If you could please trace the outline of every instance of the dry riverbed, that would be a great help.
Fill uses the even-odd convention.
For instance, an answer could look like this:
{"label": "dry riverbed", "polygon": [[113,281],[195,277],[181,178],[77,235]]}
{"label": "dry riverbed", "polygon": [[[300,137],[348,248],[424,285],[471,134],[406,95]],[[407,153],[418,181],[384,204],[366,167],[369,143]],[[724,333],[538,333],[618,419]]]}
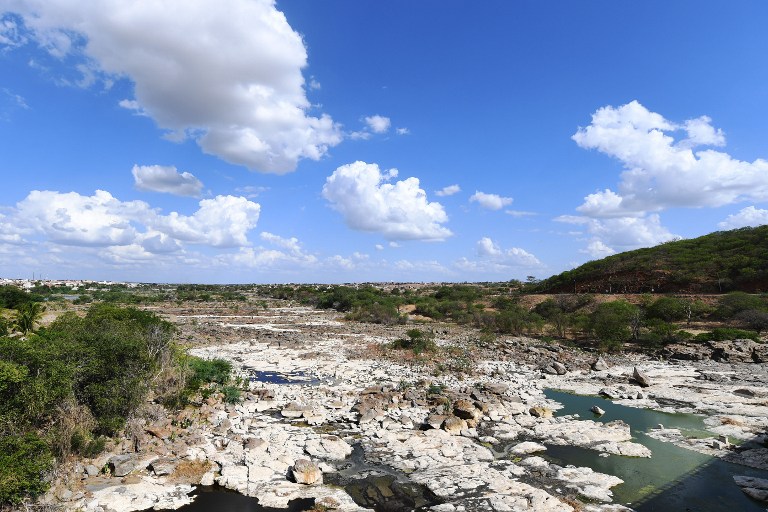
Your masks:
{"label": "dry riverbed", "polygon": [[[73,463],[44,499],[72,510],[124,512],[151,509],[175,509],[189,502],[193,485],[218,485],[258,499],[261,506],[285,508],[294,500],[313,498],[319,510],[357,511],[387,504],[386,510],[476,511],[608,511],[629,509],[613,503],[611,490],[622,479],[583,467],[561,467],[543,458],[547,445],[579,446],[609,457],[650,457],[650,450],[633,440],[629,426],[621,422],[604,423],[592,420],[556,414],[560,405],[543,395],[547,387],[583,394],[605,394],[628,406],[704,414],[711,437],[690,440],[674,429],[658,428],[651,434],[659,439],[754,467],[768,469],[768,450],[764,446],[768,421],[768,388],[765,363],[664,362],[637,356],[610,357],[593,368],[597,356],[527,339],[500,338],[495,345],[469,353],[447,352],[464,358],[460,372],[450,370],[457,362],[416,361],[381,347],[404,334],[405,326],[388,327],[339,321],[335,313],[273,304],[271,308],[242,312],[176,310],[164,312],[179,325],[195,356],[228,358],[250,383],[242,403],[228,406],[215,397],[173,416],[148,403],[146,419],[131,423],[132,436],[95,460]],[[433,325],[439,346],[460,347],[480,336],[475,330],[451,325]],[[751,441],[753,449],[736,451],[730,441]],[[361,491],[355,502],[350,481]]]}

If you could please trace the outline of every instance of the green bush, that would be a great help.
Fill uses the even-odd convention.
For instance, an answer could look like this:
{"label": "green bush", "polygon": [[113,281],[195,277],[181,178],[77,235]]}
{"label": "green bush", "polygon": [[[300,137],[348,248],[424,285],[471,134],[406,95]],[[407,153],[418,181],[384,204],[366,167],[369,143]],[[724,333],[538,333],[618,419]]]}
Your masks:
{"label": "green bush", "polygon": [[30,433],[23,435],[9,435],[0,437],[0,504],[18,505],[24,498],[35,497],[45,492],[49,486],[44,477],[53,468],[54,460],[49,447],[46,442],[35,434]]}
{"label": "green bush", "polygon": [[751,310],[768,310],[768,306],[764,300],[759,296],[741,292],[732,292],[721,297],[715,313],[718,318],[723,319],[728,319],[732,318],[742,311]]}
{"label": "green bush", "polygon": [[411,329],[406,332],[407,338],[401,338],[397,339],[390,344],[391,348],[398,349],[405,349],[412,350],[414,354],[418,355],[424,352],[432,352],[436,350],[437,346],[434,340],[434,333],[430,331],[429,332],[425,332],[418,329]]}
{"label": "green bush", "polygon": [[597,339],[602,350],[614,350],[620,348],[622,343],[630,341],[637,332],[639,313],[639,308],[623,300],[601,303],[590,316],[590,329]]}
{"label": "green bush", "polygon": [[211,383],[224,384],[229,380],[232,367],[231,363],[223,359],[219,358],[208,360],[192,356],[189,360],[188,364],[192,371],[192,374],[188,381],[188,388],[195,390],[205,383]]}
{"label": "green bush", "polygon": [[683,320],[687,318],[689,303],[683,299],[672,297],[661,297],[654,302],[647,308],[646,313],[647,317],[651,319],[658,319],[667,322]]}
{"label": "green bush", "polygon": [[241,390],[236,386],[228,385],[222,387],[221,390],[224,396],[223,399],[225,403],[233,404],[241,402]]}

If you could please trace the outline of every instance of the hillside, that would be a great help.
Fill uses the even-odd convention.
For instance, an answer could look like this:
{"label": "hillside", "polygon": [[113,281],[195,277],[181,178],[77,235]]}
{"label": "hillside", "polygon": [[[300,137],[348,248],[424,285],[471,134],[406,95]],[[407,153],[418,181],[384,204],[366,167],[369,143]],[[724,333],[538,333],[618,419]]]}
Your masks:
{"label": "hillside", "polygon": [[719,293],[737,290],[749,292],[768,291],[768,226],[711,233],[698,238],[665,243],[655,247],[625,252],[587,263],[574,269],[545,279],[528,289],[541,293],[643,293],[648,292],[663,293],[670,292]]}

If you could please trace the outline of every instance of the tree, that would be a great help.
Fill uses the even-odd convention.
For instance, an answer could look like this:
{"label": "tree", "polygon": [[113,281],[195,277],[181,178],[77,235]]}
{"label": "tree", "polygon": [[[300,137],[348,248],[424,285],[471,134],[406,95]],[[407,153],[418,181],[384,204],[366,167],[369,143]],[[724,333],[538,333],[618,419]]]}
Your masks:
{"label": "tree", "polygon": [[35,325],[42,317],[45,307],[38,302],[29,302],[18,305],[14,318],[14,328],[24,335],[34,331]]}
{"label": "tree", "polygon": [[734,318],[742,327],[756,331],[758,335],[762,332],[768,330],[768,311],[755,309],[740,311]]}
{"label": "tree", "polygon": [[629,341],[632,337],[636,337],[639,330],[641,319],[639,308],[623,300],[601,303],[590,317],[590,329],[599,342],[601,350],[612,350],[620,348],[622,343]]}

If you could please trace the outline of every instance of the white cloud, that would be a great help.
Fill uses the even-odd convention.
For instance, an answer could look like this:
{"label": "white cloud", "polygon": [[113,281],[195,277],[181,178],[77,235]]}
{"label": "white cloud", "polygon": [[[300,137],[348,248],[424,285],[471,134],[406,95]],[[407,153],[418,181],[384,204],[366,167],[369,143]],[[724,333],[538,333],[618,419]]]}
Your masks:
{"label": "white cloud", "polygon": [[241,197],[221,196],[200,201],[198,210],[189,216],[173,212],[164,216],[143,201],[122,202],[106,191],[98,190],[91,196],[84,196],[74,192],[62,193],[51,191],[33,191],[23,200],[17,204],[8,218],[17,228],[16,233],[44,236],[48,240],[57,244],[100,247],[136,245],[149,252],[162,253],[173,252],[181,248],[183,243],[197,244],[218,247],[231,247],[248,245],[247,232],[255,227],[259,217],[260,206]]}
{"label": "white cloud", "polygon": [[410,130],[406,127],[397,127],[396,130],[397,135],[406,135],[410,134]]}
{"label": "white cloud", "polygon": [[594,259],[600,259],[611,255],[616,253],[616,251],[606,245],[600,240],[594,239],[587,245],[586,249],[579,251],[588,254]]}
{"label": "white cloud", "polygon": [[156,165],[144,166],[134,165],[132,171],[137,189],[147,191],[168,193],[181,196],[199,197],[203,188],[203,183],[189,172],[185,172],[179,173],[174,166],[164,166]]}
{"label": "white cloud", "polygon": [[[709,118],[704,116],[676,124],[634,102],[616,108],[609,106],[600,109],[593,114],[591,124],[585,128],[580,128],[572,138],[580,147],[597,150],[618,159],[625,168],[616,192],[608,189],[588,195],[578,209],[582,214],[593,217],[625,217],[675,207],[717,207],[745,200],[768,201],[768,162],[762,159],[749,162],[734,159],[729,154],[711,149],[699,149],[703,146],[725,146],[725,138],[722,131],[713,127]],[[684,132],[684,137],[676,142],[672,134],[677,131]]]}
{"label": "white cloud", "polygon": [[506,250],[502,249],[498,244],[488,237],[483,237],[478,241],[476,246],[478,255],[482,258],[487,258],[493,260],[498,264],[505,266],[523,266],[527,267],[540,266],[541,262],[532,254],[521,248],[514,247]]}
{"label": "white cloud", "polygon": [[476,202],[483,208],[491,210],[499,210],[513,202],[513,199],[509,197],[503,197],[499,195],[486,193],[477,190],[470,198],[470,202]]}
{"label": "white cloud", "polygon": [[651,214],[646,216],[619,217],[600,219],[566,215],[555,218],[555,221],[566,223],[586,226],[588,232],[592,237],[589,247],[584,252],[593,255],[599,253],[605,255],[611,251],[615,252],[651,246],[678,238],[661,225],[659,214]]}
{"label": "white cloud", "polygon": [[266,270],[273,269],[292,271],[313,266],[317,263],[317,259],[314,255],[304,252],[302,245],[296,237],[286,238],[267,232],[262,232],[259,237],[268,244],[278,249],[268,248],[262,246],[254,248],[240,248],[236,254],[223,255],[217,258],[220,265],[238,265],[250,268]]}
{"label": "white cloud", "polygon": [[380,251],[384,249],[384,246],[381,244],[376,244],[375,246],[376,250]]}
{"label": "white cloud", "polygon": [[498,256],[502,254],[501,250],[496,243],[492,242],[494,241],[488,237],[482,237],[477,243],[477,251],[479,256]]}
{"label": "white cloud", "polygon": [[391,123],[390,118],[378,115],[374,115],[363,118],[368,128],[374,133],[381,134],[386,133],[390,129]]}
{"label": "white cloud", "polygon": [[534,212],[527,211],[513,210],[505,210],[505,213],[513,217],[518,218],[525,217],[534,216],[538,215]]}
{"label": "white cloud", "polygon": [[453,184],[455,185],[450,185],[443,188],[439,190],[435,191],[436,196],[444,197],[453,195],[461,191],[461,187],[457,184]]}
{"label": "white cloud", "polygon": [[149,224],[155,229],[181,241],[218,247],[232,247],[248,245],[247,233],[256,226],[260,213],[260,205],[252,202],[243,197],[229,196],[217,196],[212,199],[204,199],[199,202],[200,207],[191,217],[172,212],[166,216],[156,216]]}
{"label": "white cloud", "polygon": [[426,192],[420,188],[418,179],[414,177],[392,183],[387,182],[396,177],[398,172],[395,168],[382,173],[378,165],[358,161],[337,168],[332,175],[327,178],[322,194],[331,204],[333,208],[342,214],[347,225],[352,229],[380,233],[386,238],[392,240],[442,240],[452,235],[451,231],[442,225],[448,221],[448,216],[440,203],[427,201]]}
{"label": "white cloud", "polygon": [[271,244],[288,250],[294,253],[300,253],[301,249],[300,242],[296,237],[286,238],[267,232],[263,232],[259,235],[261,239]]}
{"label": "white cloud", "polygon": [[768,210],[764,209],[759,209],[754,206],[749,206],[739,211],[738,213],[730,215],[723,221],[717,225],[722,229],[732,229],[750,226],[751,227],[755,227],[768,224]]}
{"label": "white cloud", "polygon": [[[305,158],[318,160],[343,139],[340,128],[328,115],[310,116],[302,70],[307,64],[307,53],[301,36],[291,28],[282,12],[278,11],[273,0],[223,0],[214,3],[198,1],[174,0],[159,2],[135,2],[131,0],[105,0],[96,8],[88,3],[65,0],[22,0],[13,4],[13,11],[23,18],[27,35],[56,58],[75,57],[82,75],[81,85],[88,85],[98,78],[108,84],[115,79],[126,78],[133,82],[135,96],[120,104],[153,118],[160,127],[170,131],[176,139],[194,138],[204,151],[229,162],[263,172],[284,173],[294,170],[299,160]],[[0,32],[5,41],[17,29],[6,24]]]}

